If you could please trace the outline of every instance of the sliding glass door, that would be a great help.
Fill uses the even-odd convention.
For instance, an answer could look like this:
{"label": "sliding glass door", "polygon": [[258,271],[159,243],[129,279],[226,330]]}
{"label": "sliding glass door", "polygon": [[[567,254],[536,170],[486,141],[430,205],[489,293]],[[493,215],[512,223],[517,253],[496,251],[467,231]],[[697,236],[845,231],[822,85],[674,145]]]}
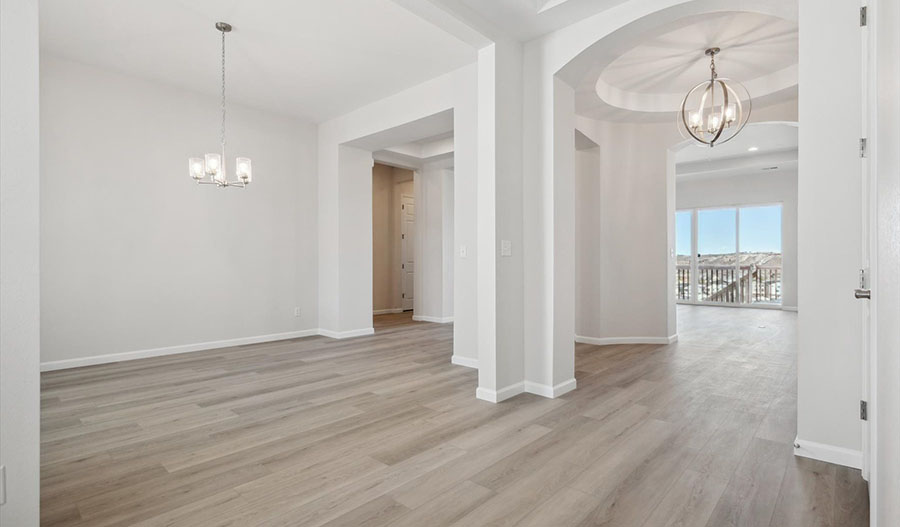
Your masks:
{"label": "sliding glass door", "polygon": [[736,303],[738,298],[737,289],[737,270],[735,266],[737,246],[736,208],[725,208],[721,209],[698,209],[698,247],[697,262],[698,298],[699,302],[718,303]]}
{"label": "sliding glass door", "polygon": [[693,244],[693,212],[689,210],[685,211],[678,211],[676,214],[676,298],[680,301],[690,301],[692,298],[692,281],[691,277],[693,268],[692,255],[694,253]]}
{"label": "sliding glass door", "polygon": [[676,213],[676,299],[680,302],[718,305],[781,304],[782,261],[781,254],[781,204],[769,205],[681,210]]}
{"label": "sliding glass door", "polygon": [[780,304],[782,284],[782,248],[781,244],[782,222],[782,205],[771,205],[741,208],[739,218],[740,262],[742,273],[742,302],[756,304]]}

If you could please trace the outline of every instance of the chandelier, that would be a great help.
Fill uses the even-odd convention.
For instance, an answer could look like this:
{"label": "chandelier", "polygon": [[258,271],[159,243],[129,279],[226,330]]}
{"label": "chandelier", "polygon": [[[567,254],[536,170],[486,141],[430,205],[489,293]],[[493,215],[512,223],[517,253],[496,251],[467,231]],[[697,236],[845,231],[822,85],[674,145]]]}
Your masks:
{"label": "chandelier", "polygon": [[222,119],[220,140],[221,148],[220,153],[207,153],[203,158],[195,157],[189,158],[189,174],[199,184],[214,184],[220,188],[233,187],[244,188],[251,182],[252,178],[251,160],[246,157],[236,157],[235,172],[237,180],[229,180],[225,166],[226,158],[225,120],[226,116],[225,93],[225,35],[232,30],[232,26],[224,22],[219,22],[214,25],[222,36],[222,49],[221,58],[222,70],[221,107]]}
{"label": "chandelier", "polygon": [[678,117],[678,127],[683,137],[692,139],[700,143],[711,147],[728,141],[738,135],[749,119],[752,105],[749,93],[741,83],[725,78],[719,78],[716,70],[715,57],[721,50],[717,47],[706,49],[705,54],[710,57],[710,79],[694,86],[683,99]]}

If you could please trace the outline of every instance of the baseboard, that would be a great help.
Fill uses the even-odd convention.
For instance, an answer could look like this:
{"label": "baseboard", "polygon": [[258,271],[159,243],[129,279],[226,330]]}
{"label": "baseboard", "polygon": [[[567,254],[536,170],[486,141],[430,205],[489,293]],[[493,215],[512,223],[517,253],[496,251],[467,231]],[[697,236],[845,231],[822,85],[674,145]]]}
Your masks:
{"label": "baseboard", "polygon": [[476,388],[476,398],[482,400],[494,403],[498,403],[508,399],[524,392],[524,382],[519,382],[496,391],[480,387]]}
{"label": "baseboard", "polygon": [[437,323],[453,323],[453,317],[435,317],[423,315],[413,315],[412,320],[417,321]]}
{"label": "baseboard", "polygon": [[549,398],[557,398],[575,389],[576,387],[576,379],[573,378],[553,386],[527,381],[524,382],[524,390],[525,392],[534,394]]}
{"label": "baseboard", "polygon": [[796,312],[798,311],[798,307],[796,306],[782,306],[781,310],[786,311]]}
{"label": "baseboard", "polygon": [[374,334],[374,328],[366,328],[341,332],[317,328],[298,331],[240,338],[158,348],[55,361],[43,362],[40,367],[41,371],[51,371],[118,362],[171,355],[269,342],[320,335],[331,338],[342,339]]}
{"label": "baseboard", "polygon": [[41,371],[51,371],[132,360],[223,348],[312,336],[320,334],[318,329],[312,329],[249,337],[222,340],[133,351],[71,359],[43,362],[40,367]]}
{"label": "baseboard", "polygon": [[855,450],[804,440],[797,438],[794,443],[794,455],[809,458],[857,469],[861,469],[862,465],[862,455],[861,451]]}
{"label": "baseboard", "polygon": [[478,359],[474,359],[460,356],[456,355],[452,355],[451,359],[451,363],[457,365],[463,366],[471,368],[478,369],[479,365]]}
{"label": "baseboard", "polygon": [[678,338],[677,334],[666,337],[611,337],[601,338],[582,336],[575,336],[575,342],[596,345],[634,344],[671,344],[677,342]]}
{"label": "baseboard", "polygon": [[318,335],[336,339],[343,339],[370,335],[374,335],[374,328],[363,328],[355,330],[343,331],[337,331],[320,328],[318,331]]}
{"label": "baseboard", "polygon": [[404,309],[400,308],[392,308],[388,309],[373,310],[373,315],[391,314],[395,314],[404,312]]}

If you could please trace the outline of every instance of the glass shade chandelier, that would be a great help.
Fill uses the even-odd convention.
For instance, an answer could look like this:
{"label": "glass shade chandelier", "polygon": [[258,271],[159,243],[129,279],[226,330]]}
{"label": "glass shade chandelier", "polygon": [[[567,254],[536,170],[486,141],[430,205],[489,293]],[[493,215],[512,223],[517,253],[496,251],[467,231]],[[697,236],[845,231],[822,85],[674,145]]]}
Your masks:
{"label": "glass shade chandelier", "polygon": [[692,139],[710,147],[732,140],[743,128],[749,119],[752,103],[749,93],[741,83],[727,78],[719,78],[716,70],[715,57],[721,50],[717,46],[706,50],[706,55],[710,57],[710,79],[694,86],[683,99],[677,119],[679,130],[683,137]]}
{"label": "glass shade chandelier", "polygon": [[225,124],[226,120],[225,77],[225,35],[232,30],[232,26],[224,22],[219,22],[214,25],[222,36],[222,46],[221,63],[222,67],[221,110],[222,116],[220,141],[221,149],[219,153],[207,153],[203,158],[195,157],[189,158],[189,174],[199,184],[213,184],[221,188],[233,187],[244,188],[252,181],[252,171],[251,160],[246,157],[236,157],[235,168],[236,179],[229,181],[225,165],[226,161],[226,145]]}

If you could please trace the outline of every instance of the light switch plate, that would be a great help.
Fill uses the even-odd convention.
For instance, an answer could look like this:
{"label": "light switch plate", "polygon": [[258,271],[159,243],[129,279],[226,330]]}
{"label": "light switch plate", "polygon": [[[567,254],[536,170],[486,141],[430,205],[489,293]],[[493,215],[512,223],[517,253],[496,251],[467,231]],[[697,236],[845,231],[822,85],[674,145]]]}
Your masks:
{"label": "light switch plate", "polygon": [[509,240],[501,240],[501,256],[506,257],[512,256],[511,255],[511,241]]}

